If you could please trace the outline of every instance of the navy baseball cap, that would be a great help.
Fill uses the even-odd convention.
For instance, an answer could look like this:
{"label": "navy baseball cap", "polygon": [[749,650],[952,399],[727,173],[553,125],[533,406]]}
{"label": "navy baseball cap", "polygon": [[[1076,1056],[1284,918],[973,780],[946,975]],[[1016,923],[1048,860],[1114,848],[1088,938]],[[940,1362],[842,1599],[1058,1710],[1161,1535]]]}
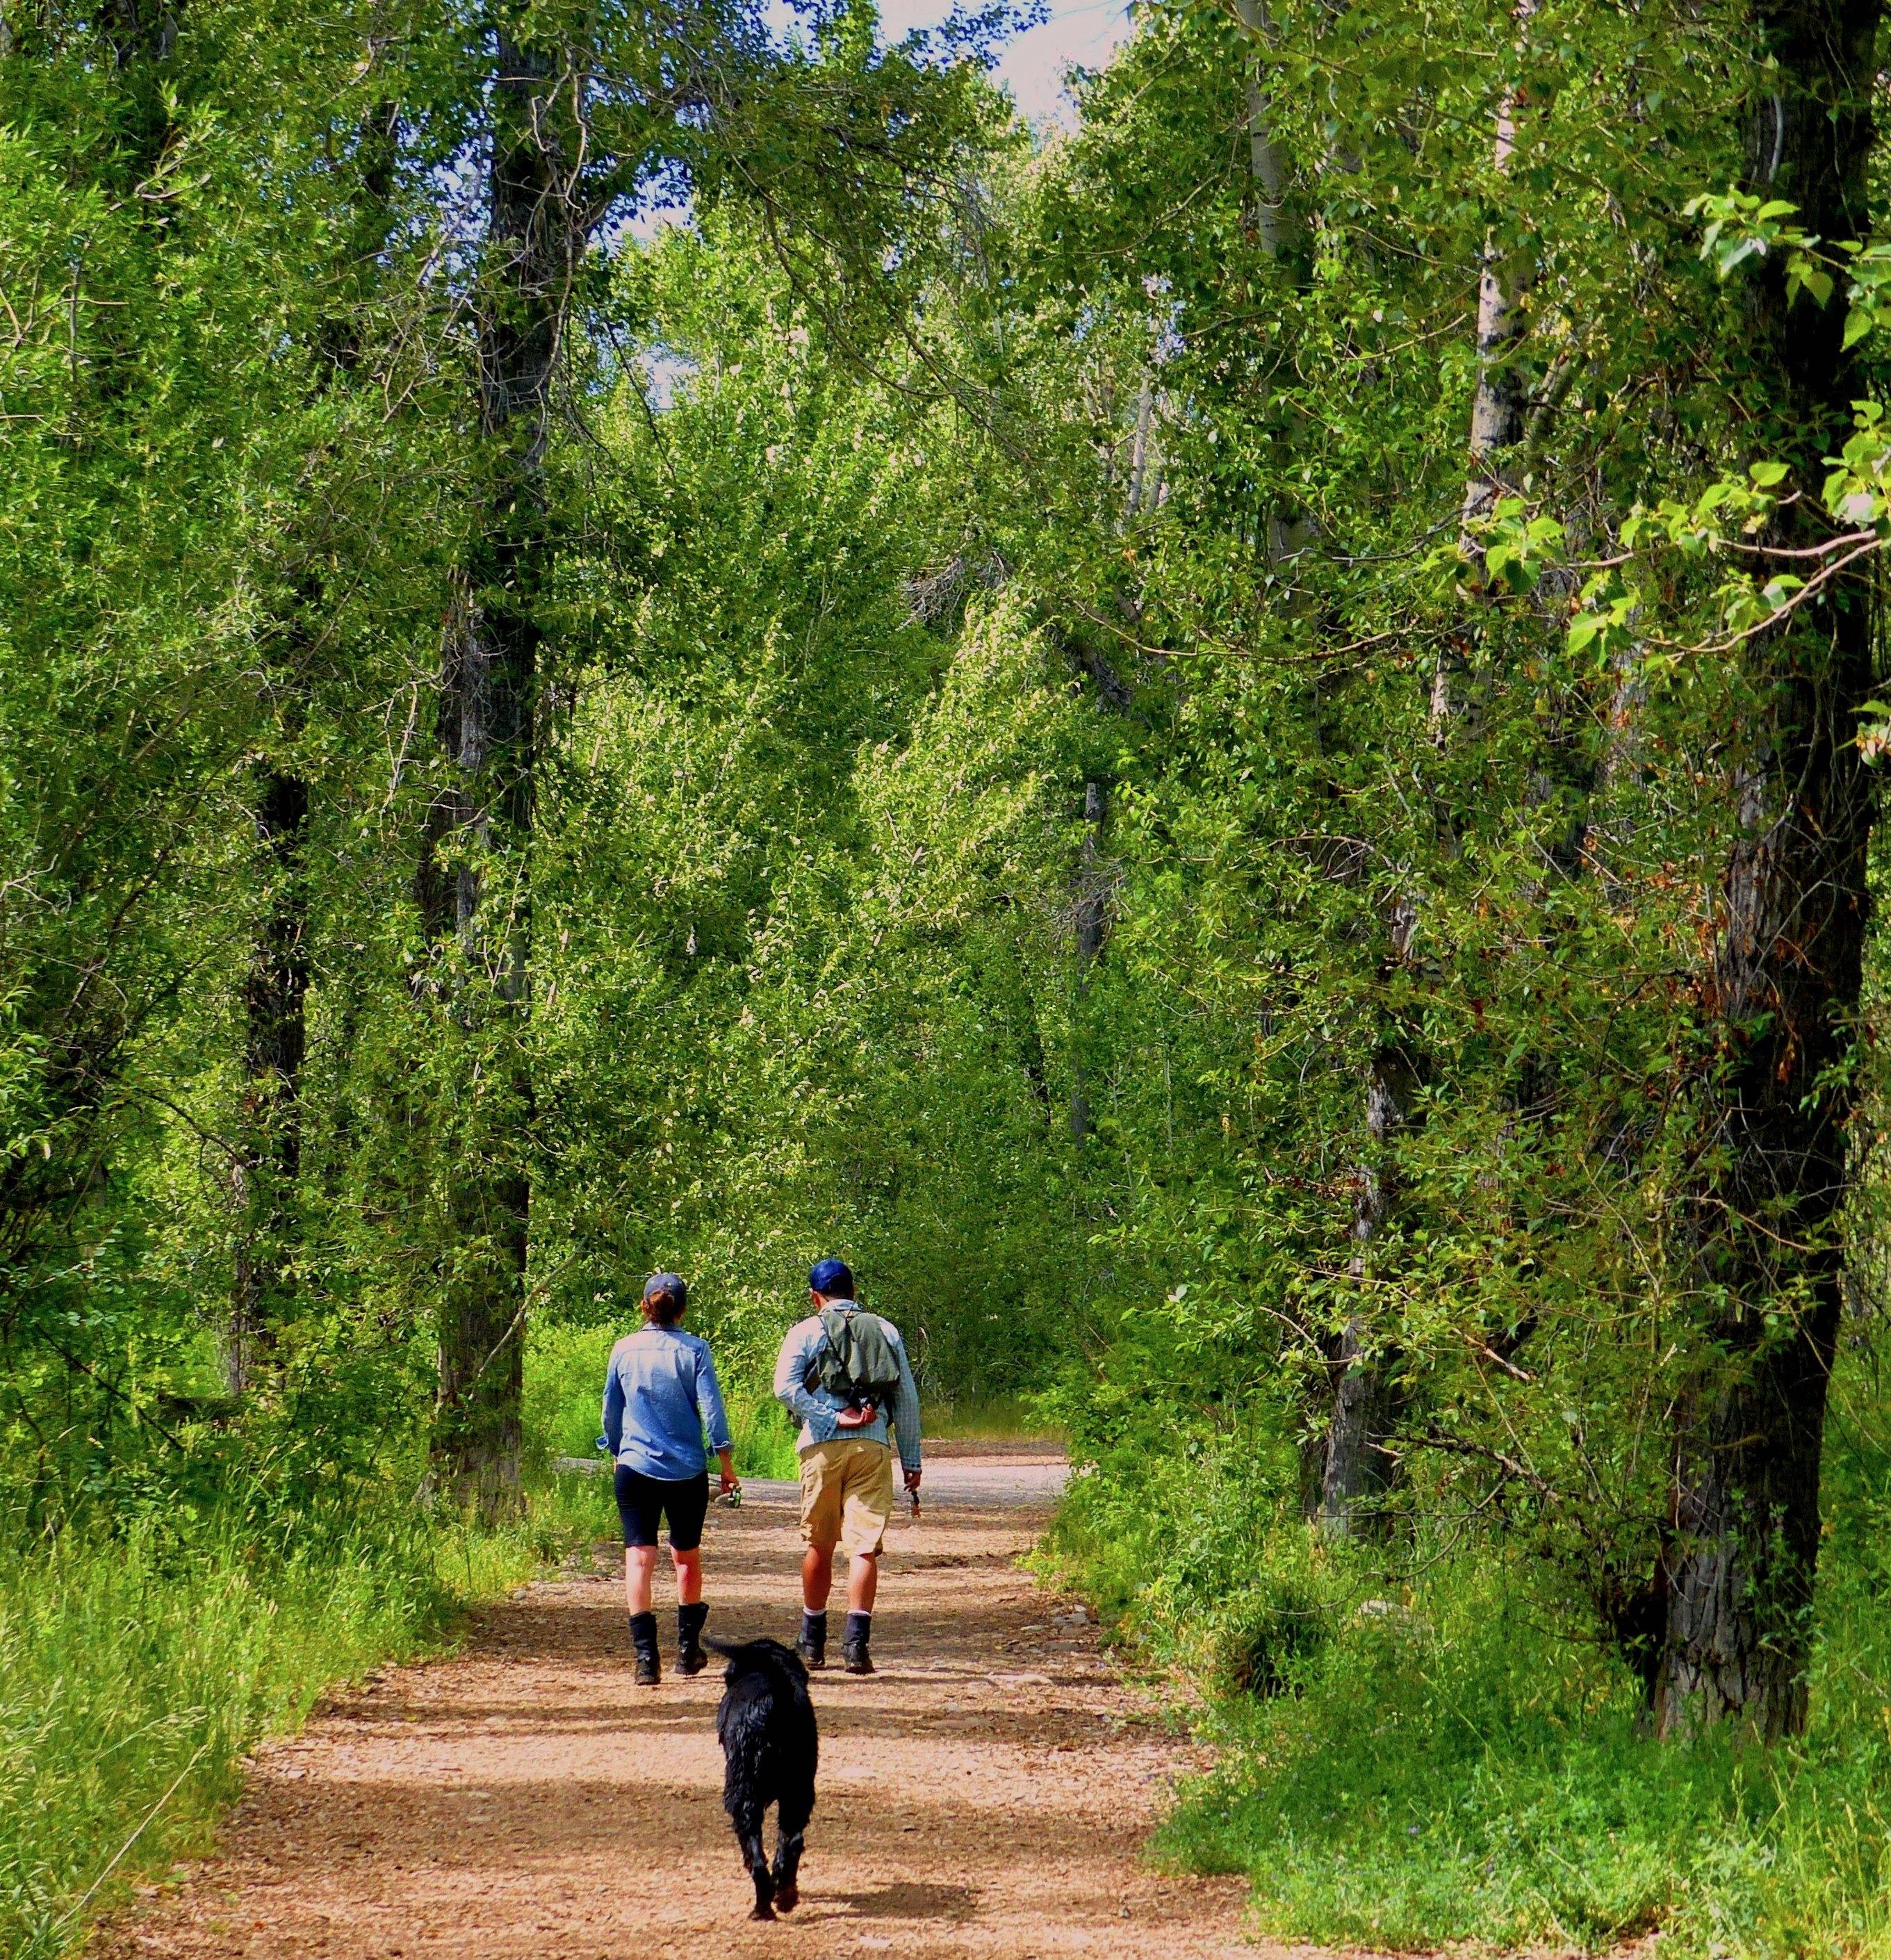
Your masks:
{"label": "navy baseball cap", "polygon": [[854,1278],[849,1267],[841,1260],[828,1257],[819,1262],[811,1269],[809,1284],[812,1290],[828,1297],[853,1298],[855,1292]]}
{"label": "navy baseball cap", "polygon": [[679,1312],[685,1308],[687,1303],[686,1284],[680,1276],[668,1272],[659,1272],[650,1276],[643,1289],[642,1299],[647,1302],[660,1295],[670,1295],[675,1300]]}

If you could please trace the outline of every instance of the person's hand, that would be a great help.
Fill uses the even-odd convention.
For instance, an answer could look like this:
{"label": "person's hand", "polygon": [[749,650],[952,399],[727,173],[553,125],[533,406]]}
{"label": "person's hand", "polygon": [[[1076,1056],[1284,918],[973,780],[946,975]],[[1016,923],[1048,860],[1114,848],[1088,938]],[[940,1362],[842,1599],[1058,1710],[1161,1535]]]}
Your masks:
{"label": "person's hand", "polygon": [[874,1404],[867,1402],[857,1408],[850,1407],[837,1414],[835,1420],[837,1427],[844,1429],[858,1428],[870,1424],[875,1418],[876,1411]]}
{"label": "person's hand", "polygon": [[726,1497],[741,1488],[739,1480],[729,1468],[724,1468],[720,1471],[719,1496]]}
{"label": "person's hand", "polygon": [[904,1470],[904,1488],[908,1493],[917,1495],[920,1488],[923,1474],[922,1468],[916,1468]]}

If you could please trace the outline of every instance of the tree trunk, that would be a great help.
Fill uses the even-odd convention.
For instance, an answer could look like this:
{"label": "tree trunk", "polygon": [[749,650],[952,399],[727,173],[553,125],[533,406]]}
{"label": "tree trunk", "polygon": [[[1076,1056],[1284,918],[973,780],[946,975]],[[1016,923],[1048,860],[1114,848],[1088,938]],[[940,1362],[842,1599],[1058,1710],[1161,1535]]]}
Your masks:
{"label": "tree trunk", "polygon": [[[1371,1310],[1369,1290],[1373,1249],[1393,1216],[1397,1188],[1393,1141],[1409,1118],[1415,1071],[1394,1026],[1384,1026],[1366,1071],[1365,1103],[1365,1148],[1355,1168],[1350,1274],[1362,1304],[1348,1319],[1336,1338],[1322,1338],[1332,1398],[1324,1434],[1302,1472],[1302,1502],[1313,1522],[1329,1537],[1352,1536],[1365,1520],[1361,1507],[1384,1495],[1397,1471],[1395,1460],[1386,1447],[1397,1405],[1389,1384],[1397,1360],[1395,1347],[1375,1329],[1378,1316]],[[1395,903],[1389,928],[1390,946],[1381,981],[1407,957],[1416,915],[1403,903]]]}
{"label": "tree trunk", "polygon": [[[1486,233],[1479,282],[1476,330],[1476,380],[1470,422],[1467,481],[1460,508],[1460,553],[1483,584],[1483,557],[1475,529],[1515,487],[1510,480],[1514,458],[1524,433],[1527,394],[1517,356],[1527,323],[1521,300],[1534,277],[1534,260],[1519,259],[1502,247],[1495,224]],[[1434,671],[1431,715],[1434,739],[1441,743],[1466,713],[1466,638],[1451,635],[1442,647]],[[1509,177],[1514,159],[1521,98],[1508,87],[1498,98],[1492,156],[1493,172],[1500,180]],[[1521,35],[1534,14],[1536,0],[1518,0],[1512,17]]]}
{"label": "tree trunk", "polygon": [[[1468,474],[1460,522],[1468,551],[1476,553],[1468,527],[1488,514],[1510,488],[1506,473],[1508,456],[1523,437],[1527,393],[1514,355],[1527,323],[1521,301],[1533,278],[1533,262],[1515,259],[1501,248],[1494,228],[1486,236],[1479,286],[1476,332],[1477,380],[1470,422]],[[1506,89],[1498,100],[1492,167],[1499,179],[1508,177],[1514,155],[1520,100],[1514,90]],[[1535,11],[1534,0],[1519,0],[1512,17],[1521,32]]]}
{"label": "tree trunk", "polygon": [[1277,260],[1293,239],[1287,205],[1287,172],[1273,136],[1271,107],[1263,78],[1266,52],[1273,40],[1273,24],[1263,0],[1234,0],[1235,14],[1254,46],[1256,57],[1245,77],[1251,181],[1254,187],[1254,235],[1268,258]]}
{"label": "tree trunk", "polygon": [[[1372,1344],[1373,1317],[1363,1312],[1353,1314],[1342,1331],[1333,1354],[1334,1399],[1320,1480],[1316,1522],[1328,1536],[1352,1535],[1393,1482],[1397,1462],[1384,1446],[1397,1411],[1387,1354]],[[1353,1279],[1363,1290],[1370,1278],[1370,1248],[1392,1214],[1396,1172],[1388,1146],[1406,1119],[1412,1088],[1409,1064],[1400,1048],[1388,1039],[1375,1053],[1368,1071],[1366,1117],[1368,1152],[1359,1167],[1352,1235],[1357,1248],[1352,1263]]]}
{"label": "tree trunk", "polygon": [[[226,1348],[226,1372],[231,1394],[245,1395],[293,1294],[297,1234],[294,1212],[301,1144],[301,1074],[306,1050],[306,998],[309,985],[307,892],[303,861],[310,805],[310,786],[294,768],[277,761],[258,770],[253,823],[267,861],[269,880],[264,914],[252,948],[246,994],[241,1136],[234,1179],[240,1223]],[[391,226],[399,138],[398,109],[384,102],[365,116],[358,132],[353,230],[344,272],[353,280],[368,278]],[[323,636],[305,625],[326,603],[322,579],[305,573],[298,601],[305,618],[285,617],[279,628],[293,655],[273,708],[278,741],[292,747],[305,722],[309,693],[305,667],[312,644]],[[338,372],[351,375],[363,356],[354,316],[342,307],[318,327],[319,344]]]}
{"label": "tree trunk", "polygon": [[516,1505],[530,1193],[526,1142],[533,1097],[527,1052],[536,688],[543,637],[536,616],[549,573],[545,469],[552,383],[586,228],[567,178],[582,83],[503,29],[497,37],[488,183],[488,222],[478,317],[480,412],[490,470],[482,530],[444,636],[439,725],[448,779],[430,815],[416,886],[423,920],[435,939],[457,938],[454,1005],[466,1068],[447,1169],[448,1255],[441,1312],[435,1452],[454,1495],[490,1517]]}
{"label": "tree trunk", "polygon": [[1105,934],[1108,883],[1102,853],[1102,838],[1108,817],[1108,788],[1101,781],[1092,780],[1085,784],[1084,810],[1085,834],[1080,854],[1076,889],[1075,930],[1077,975],[1074,999],[1077,1020],[1069,1105],[1069,1128],[1073,1141],[1081,1144],[1094,1129],[1093,1116],[1087,1093],[1082,1023],[1091,972],[1101,954]]}
{"label": "tree trunk", "polygon": [[[1467,478],[1460,515],[1461,547],[1470,558],[1477,555],[1471,524],[1489,514],[1505,489],[1509,461],[1524,434],[1526,396],[1514,358],[1525,322],[1518,298],[1528,275],[1498,250],[1493,236],[1487,239],[1480,276],[1476,333],[1477,376],[1470,416]],[[1368,1338],[1368,1320],[1355,1314],[1343,1329],[1331,1359],[1336,1386],[1319,1491],[1317,1522],[1330,1535],[1349,1534],[1360,1500],[1381,1494],[1394,1466],[1384,1446],[1396,1405],[1388,1386],[1393,1351]],[[1389,1032],[1384,1033],[1368,1074],[1365,1099],[1368,1154],[1359,1168],[1352,1234],[1358,1247],[1354,1270],[1364,1275],[1365,1247],[1383,1231],[1394,1198],[1389,1140],[1404,1120],[1407,1101],[1400,1083],[1413,1072],[1410,1058]],[[1433,673],[1429,708],[1433,740],[1442,747],[1458,732],[1467,710],[1463,640],[1448,638]],[[1498,100],[1492,165],[1499,177],[1509,175],[1516,147],[1518,97],[1508,89]],[[1406,959],[1418,918],[1407,902],[1399,900],[1388,919],[1389,961],[1397,966]],[[1440,841],[1448,854],[1455,851],[1458,816],[1439,801]],[[1534,11],[1534,0],[1520,0],[1513,17],[1521,29]]]}
{"label": "tree trunk", "polygon": [[[1838,587],[1810,621],[1745,643],[1741,677],[1755,705],[1741,729],[1732,784],[1736,830],[1721,886],[1721,926],[1706,987],[1716,1049],[1702,1098],[1708,1125],[1693,1210],[1701,1285],[1720,1305],[1707,1328],[1702,1373],[1683,1409],[1657,1725],[1669,1735],[1735,1718],[1767,1740],[1801,1732],[1806,1720],[1809,1622],[1818,1545],[1819,1465],[1829,1381],[1839,1325],[1842,1251],[1837,1229],[1852,1096],[1840,1068],[1860,991],[1868,902],[1865,872],[1876,783],[1854,743],[1857,711],[1874,690],[1873,592],[1861,578]],[[1753,100],[1746,133],[1749,189],[1797,206],[1797,222],[1829,240],[1870,237],[1865,189],[1878,0],[1761,0],[1751,16],[1772,67],[1770,92]],[[1791,463],[1801,498],[1781,511],[1772,542],[1788,548],[1816,542],[1820,463],[1839,444],[1858,383],[1842,344],[1842,308],[1788,301],[1783,268],[1768,259],[1746,288],[1744,321],[1756,397],[1771,407],[1759,449]]]}
{"label": "tree trunk", "polygon": [[258,842],[265,853],[269,879],[263,917],[253,947],[246,988],[242,1138],[234,1170],[241,1224],[235,1265],[226,1357],[228,1386],[234,1395],[246,1393],[294,1287],[294,1209],[300,1163],[300,1082],[306,1046],[305,1002],[309,980],[303,853],[309,811],[309,788],[298,775],[278,766],[261,771],[253,816]]}

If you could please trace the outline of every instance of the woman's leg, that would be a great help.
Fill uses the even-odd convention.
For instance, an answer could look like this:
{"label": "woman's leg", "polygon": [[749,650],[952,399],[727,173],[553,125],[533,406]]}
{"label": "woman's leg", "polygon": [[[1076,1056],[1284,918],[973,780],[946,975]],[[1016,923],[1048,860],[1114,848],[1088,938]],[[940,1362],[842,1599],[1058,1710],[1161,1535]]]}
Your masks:
{"label": "woman's leg", "polygon": [[[701,1602],[703,1590],[701,1558],[700,1548],[686,1551],[672,1550],[672,1556],[676,1576],[677,1594],[679,1605],[693,1605]],[[647,1580],[645,1595],[647,1602],[649,1597]],[[655,1554],[653,1548],[651,1556],[653,1567]]]}
{"label": "woman's leg", "polygon": [[658,1557],[658,1547],[652,1544],[628,1546],[625,1550],[625,1580],[628,1611],[633,1617],[651,1612],[653,1578]]}

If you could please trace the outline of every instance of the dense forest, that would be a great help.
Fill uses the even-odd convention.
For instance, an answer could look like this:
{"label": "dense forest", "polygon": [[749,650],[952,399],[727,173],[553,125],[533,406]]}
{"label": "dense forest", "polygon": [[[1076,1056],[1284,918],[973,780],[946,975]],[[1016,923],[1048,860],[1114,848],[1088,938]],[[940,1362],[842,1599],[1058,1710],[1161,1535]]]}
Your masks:
{"label": "dense forest", "polygon": [[1263,1925],[1311,1939],[1604,1946],[1654,1929],[1696,1953],[1880,1952],[1891,1938],[1891,1414],[1877,1371],[1888,1267],[1876,848],[1891,317],[1876,0],[1142,0],[1111,65],[1073,78],[1074,128],[1033,132],[990,77],[1003,7],[895,39],[866,0],[593,8],[562,0],[5,0],[0,75],[0,1952],[65,1952],[129,1876],[214,1817],[254,1736],[593,1526],[550,1459],[589,1447],[602,1357],[653,1268],[687,1274],[755,1468],[789,1448],[765,1372],[812,1257],[840,1250],[911,1340],[929,1408],[1067,1434],[1079,1470],[1046,1555],[1187,1698],[1223,1761],[1165,1827],[1166,1856],[1254,1876]]}

